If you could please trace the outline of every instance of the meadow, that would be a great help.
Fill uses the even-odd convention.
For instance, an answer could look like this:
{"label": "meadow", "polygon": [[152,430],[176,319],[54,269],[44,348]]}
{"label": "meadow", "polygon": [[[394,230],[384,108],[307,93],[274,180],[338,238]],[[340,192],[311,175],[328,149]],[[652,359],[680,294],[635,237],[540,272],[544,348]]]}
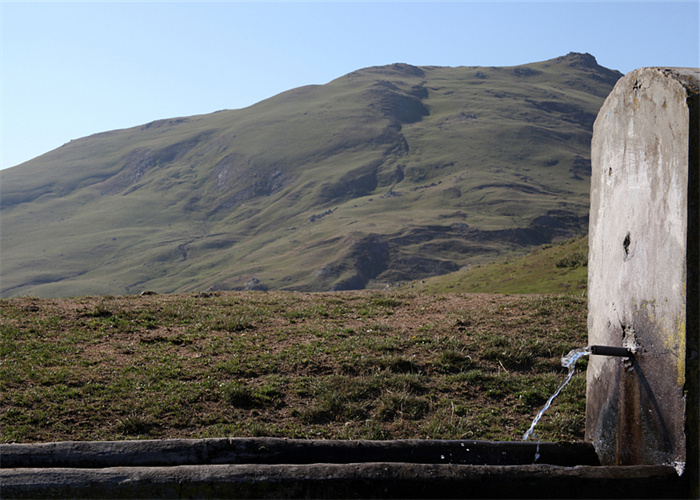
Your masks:
{"label": "meadow", "polygon": [[[393,439],[406,438],[520,440],[533,417],[567,375],[559,360],[570,350],[586,344],[586,299],[578,295],[515,295],[418,292],[407,290],[312,293],[288,292],[217,292],[64,298],[13,298],[0,300],[0,442],[266,436],[341,439]],[[547,441],[583,440],[585,404],[585,359],[578,362],[579,371],[540,422],[535,435]]]}

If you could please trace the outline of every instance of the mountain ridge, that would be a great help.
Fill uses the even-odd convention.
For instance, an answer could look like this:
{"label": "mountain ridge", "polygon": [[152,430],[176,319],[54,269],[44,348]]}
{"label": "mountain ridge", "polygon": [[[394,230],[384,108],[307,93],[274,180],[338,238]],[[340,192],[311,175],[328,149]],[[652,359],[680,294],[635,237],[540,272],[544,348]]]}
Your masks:
{"label": "mountain ridge", "polygon": [[147,288],[165,292],[217,289],[263,288],[314,291],[364,288],[454,271],[463,266],[586,232],[587,221],[590,129],[598,109],[621,73],[598,66],[593,55],[572,53],[553,60],[511,67],[417,67],[401,63],[358,70],[327,83],[292,89],[243,109],[162,120],[78,139],[19,166],[0,172],[3,265],[1,294],[74,295],[89,293],[129,294]]}

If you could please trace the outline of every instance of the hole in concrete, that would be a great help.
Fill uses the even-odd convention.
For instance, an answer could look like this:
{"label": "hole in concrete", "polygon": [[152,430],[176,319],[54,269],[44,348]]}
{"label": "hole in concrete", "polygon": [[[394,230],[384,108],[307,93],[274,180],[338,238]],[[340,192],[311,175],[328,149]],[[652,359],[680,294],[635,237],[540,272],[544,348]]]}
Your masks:
{"label": "hole in concrete", "polygon": [[628,258],[629,254],[629,249],[631,241],[630,237],[630,233],[628,232],[623,241],[623,247],[625,254],[625,260]]}

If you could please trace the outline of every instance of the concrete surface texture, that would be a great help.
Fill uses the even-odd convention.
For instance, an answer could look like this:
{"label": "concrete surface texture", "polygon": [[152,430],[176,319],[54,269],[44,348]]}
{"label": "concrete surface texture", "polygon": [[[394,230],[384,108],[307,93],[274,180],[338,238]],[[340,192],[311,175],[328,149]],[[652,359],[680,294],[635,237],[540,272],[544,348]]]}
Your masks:
{"label": "concrete surface texture", "polygon": [[697,476],[697,446],[698,340],[698,161],[697,148],[699,70],[686,68],[641,68],[626,75],[617,84],[602,107],[595,122],[591,153],[592,167],[588,281],[589,315],[588,320],[589,344],[629,347],[635,352],[634,360],[591,355],[587,376],[586,439],[594,444],[603,465],[668,464]]}
{"label": "concrete surface texture", "polygon": [[16,469],[7,472],[3,480],[3,498],[275,498],[437,498],[679,498],[678,482],[673,468],[660,466],[599,467],[587,466],[568,468],[543,465],[515,466],[491,466],[385,463],[374,463],[285,465],[220,465],[157,467],[121,467],[101,469]]}
{"label": "concrete surface texture", "polygon": [[440,464],[503,465],[520,465],[543,464],[561,466],[600,465],[592,445],[588,443],[495,442],[466,440],[419,440],[415,439],[374,441],[368,440],[310,440],[274,438],[209,438],[201,439],[140,440],[88,442],[73,441],[31,444],[0,444],[0,468],[99,468],[124,466],[141,467],[216,464],[291,464],[389,462]]}
{"label": "concrete surface texture", "polygon": [[686,487],[671,466],[600,467],[591,443],[544,443],[426,440],[358,441],[293,440],[270,438],[211,439],[103,442],[74,442],[1,445],[0,494],[4,498],[660,498],[684,498]]}

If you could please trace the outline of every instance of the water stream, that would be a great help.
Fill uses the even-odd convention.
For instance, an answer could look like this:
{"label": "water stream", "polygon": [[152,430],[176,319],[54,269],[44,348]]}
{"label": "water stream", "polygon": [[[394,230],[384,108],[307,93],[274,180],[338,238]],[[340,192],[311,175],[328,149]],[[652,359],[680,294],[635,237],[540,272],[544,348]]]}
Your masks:
{"label": "water stream", "polygon": [[554,399],[558,396],[561,391],[570,381],[575,371],[575,363],[582,357],[590,354],[590,347],[585,347],[572,350],[567,355],[562,358],[561,363],[562,366],[568,369],[568,376],[564,382],[559,387],[553,395],[549,399],[544,406],[535,417],[530,427],[523,436],[523,441],[526,441],[532,435],[537,424],[545,412],[550,406]]}

